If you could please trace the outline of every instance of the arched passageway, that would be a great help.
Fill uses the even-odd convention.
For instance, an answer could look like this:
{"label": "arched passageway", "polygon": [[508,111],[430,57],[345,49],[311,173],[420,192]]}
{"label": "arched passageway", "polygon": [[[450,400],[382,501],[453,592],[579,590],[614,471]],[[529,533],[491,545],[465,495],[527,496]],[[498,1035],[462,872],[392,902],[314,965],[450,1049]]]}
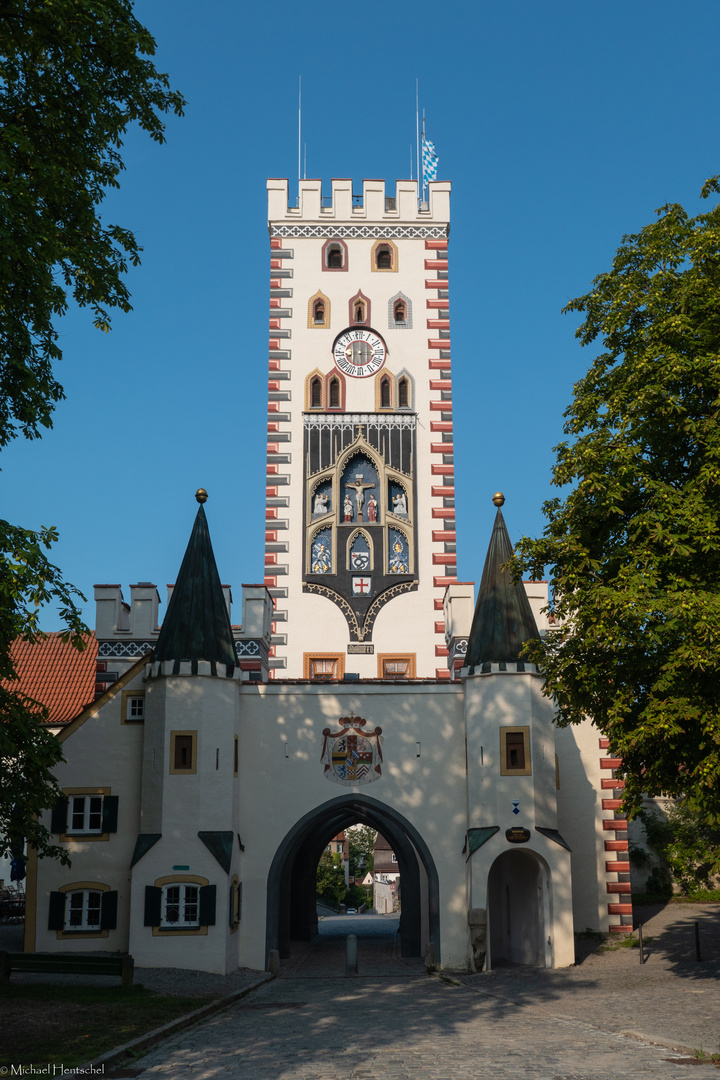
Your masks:
{"label": "arched passageway", "polygon": [[531,850],[506,851],[496,859],[489,872],[488,889],[489,967],[496,967],[505,964],[521,964],[539,967],[547,966],[546,947],[546,926],[550,923],[547,902],[550,870],[544,860]]}
{"label": "arched passageway", "polygon": [[289,958],[292,940],[309,940],[317,929],[316,902],[316,867],[323,850],[332,837],[353,824],[367,825],[381,833],[390,844],[397,857],[402,889],[402,909],[400,919],[400,942],[402,957],[422,956],[429,941],[433,944],[436,960],[440,954],[438,875],[431,855],[421,836],[401,814],[369,796],[352,794],[328,801],[307,814],[287,833],[276,852],[269,871],[267,888],[266,959],[271,949],[278,949],[282,958]]}

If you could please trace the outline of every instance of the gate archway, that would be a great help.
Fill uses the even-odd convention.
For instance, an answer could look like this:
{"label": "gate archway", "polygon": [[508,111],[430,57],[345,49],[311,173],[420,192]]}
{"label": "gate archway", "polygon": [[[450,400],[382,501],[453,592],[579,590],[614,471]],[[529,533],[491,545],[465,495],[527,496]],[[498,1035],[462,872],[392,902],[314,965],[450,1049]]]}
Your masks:
{"label": "gate archway", "polygon": [[289,958],[291,940],[309,940],[317,927],[316,904],[316,869],[321,853],[332,837],[353,824],[367,825],[381,833],[391,845],[397,857],[402,889],[402,905],[400,917],[400,943],[402,957],[421,957],[427,942],[433,943],[437,963],[440,957],[439,896],[438,874],[430,852],[421,836],[405,817],[393,809],[366,795],[351,794],[330,800],[304,815],[289,831],[279,845],[269,870],[267,886],[266,941],[266,963],[270,950],[278,949],[281,958]]}
{"label": "gate archway", "polygon": [[491,866],[488,878],[488,924],[490,967],[506,964],[522,964],[537,967],[551,966],[548,960],[546,945],[547,929],[550,925],[551,915],[548,906],[550,871],[546,862],[534,852],[526,850],[504,852]]}

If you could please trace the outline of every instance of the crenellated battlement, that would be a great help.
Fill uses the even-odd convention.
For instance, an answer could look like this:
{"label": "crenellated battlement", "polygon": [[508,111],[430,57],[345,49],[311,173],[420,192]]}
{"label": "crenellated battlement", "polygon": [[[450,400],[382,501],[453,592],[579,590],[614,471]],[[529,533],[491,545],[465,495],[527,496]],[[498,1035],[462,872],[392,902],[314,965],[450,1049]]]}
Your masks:
{"label": "crenellated battlement", "polygon": [[449,222],[451,181],[437,181],[429,183],[427,202],[420,202],[418,196],[418,182],[414,180],[396,180],[394,192],[386,191],[386,182],[382,180],[363,180],[362,195],[354,194],[352,179],[332,179],[331,184],[331,196],[323,195],[322,181],[318,179],[301,180],[299,184],[299,196],[294,205],[289,204],[289,183],[287,179],[268,179],[268,221],[275,223],[323,222],[361,223],[372,222],[432,224]]}

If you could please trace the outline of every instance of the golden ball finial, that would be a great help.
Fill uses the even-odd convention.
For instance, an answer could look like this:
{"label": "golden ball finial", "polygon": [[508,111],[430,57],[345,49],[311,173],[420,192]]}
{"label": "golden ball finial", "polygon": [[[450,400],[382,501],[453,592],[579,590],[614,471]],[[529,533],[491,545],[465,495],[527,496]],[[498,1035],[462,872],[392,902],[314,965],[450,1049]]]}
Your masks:
{"label": "golden ball finial", "polygon": [[505,498],[502,492],[497,492],[492,496],[492,501],[495,506],[499,508],[503,506],[505,501]]}
{"label": "golden ball finial", "polygon": [[207,501],[208,497],[207,491],[202,488],[198,488],[195,494],[196,501],[200,504],[203,504]]}

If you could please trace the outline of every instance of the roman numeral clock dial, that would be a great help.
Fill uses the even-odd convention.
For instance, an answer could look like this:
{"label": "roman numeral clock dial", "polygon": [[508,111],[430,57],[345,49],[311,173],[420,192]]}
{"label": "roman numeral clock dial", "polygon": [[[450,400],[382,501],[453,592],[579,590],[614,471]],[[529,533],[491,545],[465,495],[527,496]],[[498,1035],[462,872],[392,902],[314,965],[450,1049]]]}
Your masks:
{"label": "roman numeral clock dial", "polygon": [[356,378],[364,378],[376,374],[384,365],[387,353],[386,345],[381,338],[371,330],[359,329],[348,329],[338,336],[333,347],[334,362],[338,369],[348,376]]}

